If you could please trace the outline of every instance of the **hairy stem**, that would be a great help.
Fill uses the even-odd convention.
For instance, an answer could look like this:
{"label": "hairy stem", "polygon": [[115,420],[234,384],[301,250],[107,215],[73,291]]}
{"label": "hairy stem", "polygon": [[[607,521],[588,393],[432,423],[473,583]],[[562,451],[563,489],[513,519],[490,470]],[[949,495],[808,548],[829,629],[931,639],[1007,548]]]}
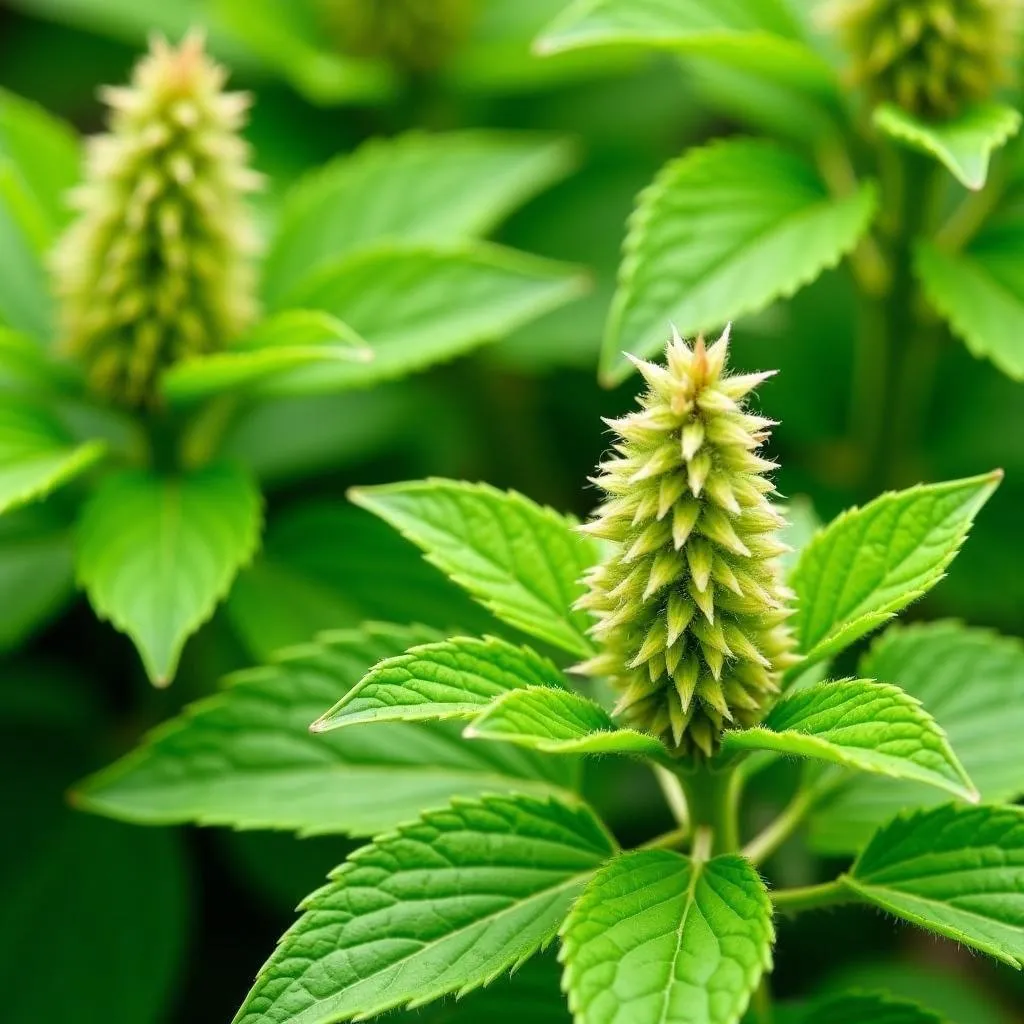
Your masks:
{"label": "hairy stem", "polygon": [[784,914],[796,914],[812,910],[831,907],[851,902],[854,898],[845,887],[841,877],[832,881],[811,886],[772,891],[771,898],[777,912]]}
{"label": "hairy stem", "polygon": [[702,766],[692,771],[680,771],[679,776],[685,794],[694,835],[702,828],[710,834],[711,850],[712,855],[739,851],[739,825],[738,798],[742,779],[733,768],[717,771]]}

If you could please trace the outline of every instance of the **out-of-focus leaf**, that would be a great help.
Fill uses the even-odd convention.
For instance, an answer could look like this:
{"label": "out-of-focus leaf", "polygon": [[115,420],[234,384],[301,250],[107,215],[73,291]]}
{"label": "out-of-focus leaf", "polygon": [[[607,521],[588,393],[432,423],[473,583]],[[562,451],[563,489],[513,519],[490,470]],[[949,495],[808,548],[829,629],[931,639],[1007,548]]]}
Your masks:
{"label": "out-of-focus leaf", "polygon": [[0,322],[49,344],[52,339],[52,303],[46,274],[42,261],[50,234],[45,208],[28,189],[18,171],[9,158],[0,156]]}

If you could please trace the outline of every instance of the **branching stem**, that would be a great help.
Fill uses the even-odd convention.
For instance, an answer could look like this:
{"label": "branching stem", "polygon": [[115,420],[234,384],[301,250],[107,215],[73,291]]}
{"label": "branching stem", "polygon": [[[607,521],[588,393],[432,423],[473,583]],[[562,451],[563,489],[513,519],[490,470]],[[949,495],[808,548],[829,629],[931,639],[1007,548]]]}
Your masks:
{"label": "branching stem", "polygon": [[802,822],[817,800],[819,793],[810,787],[799,791],[785,810],[770,824],[742,849],[742,854],[756,866],[761,864],[789,838]]}

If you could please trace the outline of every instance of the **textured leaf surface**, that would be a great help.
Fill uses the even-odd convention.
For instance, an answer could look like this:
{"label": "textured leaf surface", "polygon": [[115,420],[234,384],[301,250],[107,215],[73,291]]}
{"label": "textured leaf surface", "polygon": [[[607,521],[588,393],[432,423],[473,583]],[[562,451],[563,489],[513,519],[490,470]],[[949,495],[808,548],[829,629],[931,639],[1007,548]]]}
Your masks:
{"label": "textured leaf surface", "polygon": [[471,745],[445,724],[374,724],[324,737],[309,733],[309,724],[374,663],[434,637],[430,631],[388,626],[326,635],[322,644],[297,649],[272,666],[239,673],[222,692],[197,704],[152,734],[142,747],[85,783],[77,799],[90,810],[142,824],[192,823],[295,830],[307,834],[340,832],[367,836],[413,818],[425,808],[442,806],[453,797],[514,790],[546,794],[572,785],[572,767],[502,745]]}
{"label": "textured leaf surface", "polygon": [[973,519],[1003,477],[997,471],[987,475],[886,493],[863,507],[848,510],[819,532],[806,548],[788,581],[798,597],[794,626],[801,651],[813,661],[838,652],[889,619],[936,584],[965,539]]}
{"label": "textured leaf surface", "polygon": [[985,185],[991,153],[1001,146],[1020,129],[1021,114],[1010,106],[992,102],[983,102],[969,107],[950,120],[931,124],[893,104],[884,104],[874,110],[873,119],[875,126],[891,137],[911,147],[926,153],[942,163],[958,181],[968,188],[978,190]]}
{"label": "textured leaf surface", "polygon": [[484,639],[457,637],[437,643],[418,646],[403,654],[377,664],[325,714],[314,723],[313,730],[321,732],[357,723],[395,721],[437,720],[472,717],[493,700],[514,689],[528,686],[563,687],[562,676],[555,666],[532,650],[492,637]]}
{"label": "textured leaf surface", "polygon": [[190,402],[246,387],[291,368],[310,364],[365,363],[372,360],[373,352],[362,338],[344,323],[322,312],[307,310],[287,310],[262,320],[253,331],[240,338],[228,350],[194,358],[172,365],[162,378],[162,389],[172,402]]}
{"label": "textured leaf surface", "polygon": [[304,915],[284,937],[235,1019],[240,1024],[319,1024],[375,1014],[410,1003],[421,1004],[449,993],[464,993],[489,982],[551,941],[573,900],[589,876],[614,850],[612,841],[588,810],[520,796],[457,802],[379,839],[356,853],[303,905]]}
{"label": "textured leaf surface", "polygon": [[878,994],[855,992],[856,993],[831,995],[816,1001],[804,1010],[793,1015],[793,1024],[895,1024],[946,1024],[939,1015],[908,1001]]}
{"label": "textured leaf surface", "polygon": [[[861,662],[860,671],[866,676],[898,684],[919,700],[945,731],[953,748],[986,802],[1012,802],[1024,793],[1024,765],[1019,758],[1006,755],[1018,736],[1024,735],[1024,646],[1020,641],[948,621],[888,629]],[[843,853],[858,850],[875,829],[901,811],[934,804],[943,798],[936,790],[913,784],[858,776],[852,778],[811,817],[811,836],[816,847],[827,852]]]}
{"label": "textured leaf surface", "polygon": [[885,910],[922,927],[986,953],[1020,969],[1024,964],[1024,812],[1020,808],[1002,807],[961,808],[949,805],[895,820],[876,834],[843,882],[854,892]]}
{"label": "textured leaf surface", "polygon": [[695,149],[667,165],[640,198],[630,223],[618,287],[605,335],[602,368],[609,380],[621,380],[630,370],[620,350],[647,357],[662,349],[672,323],[684,337],[715,328],[742,315],[758,311],[775,299],[791,295],[841,259],[867,228],[875,208],[875,189],[867,184],[848,197],[834,200],[809,163],[799,156],[767,141],[730,140]]}
{"label": "textured leaf surface", "polygon": [[668,757],[667,751],[655,737],[632,729],[620,729],[601,706],[588,698],[564,689],[531,686],[508,692],[485,708],[463,732],[467,738],[506,741],[543,752],[591,754],[619,753],[664,758]]}
{"label": "textured leaf surface", "polygon": [[89,469],[104,453],[106,445],[97,441],[74,444],[62,426],[42,409],[16,403],[8,399],[0,407],[0,513],[39,498]]}
{"label": "textured leaf surface", "polygon": [[350,494],[354,502],[384,519],[424,551],[428,560],[492,611],[499,618],[528,633],[575,654],[586,655],[592,648],[585,634],[591,621],[585,613],[570,609],[582,591],[580,583],[584,570],[599,560],[594,544],[573,529],[573,522],[550,509],[537,505],[516,492],[503,492],[486,485],[435,479],[358,489]]}
{"label": "textured leaf surface", "polygon": [[569,171],[573,161],[572,148],[562,140],[490,131],[467,131],[441,134],[412,133],[389,139],[372,141],[305,177],[288,196],[280,225],[266,260],[264,288],[268,300],[275,303],[316,270],[354,250],[385,241],[408,243],[440,243],[485,235],[516,207]]}
{"label": "textured leaf surface", "polygon": [[147,471],[122,471],[104,480],[85,509],[79,532],[77,575],[97,613],[133,638],[152,681],[163,686],[173,677],[184,642],[209,616],[228,590],[239,568],[251,559],[258,544],[261,521],[261,497],[247,473],[230,465],[212,465],[187,475],[164,478]]}
{"label": "textured leaf surface", "polygon": [[623,854],[600,871],[577,901],[562,930],[563,980],[577,1024],[737,1024],[764,971],[770,966],[773,931],[768,896],[756,871],[742,858],[728,854],[700,864],[669,851],[648,850]]}
{"label": "textured leaf surface", "polygon": [[486,342],[495,341],[516,328],[582,294],[588,280],[573,267],[484,243],[459,243],[443,246],[390,245],[364,250],[323,269],[294,293],[294,305],[322,310],[348,324],[367,341],[375,356],[368,362],[298,368],[269,380],[264,388],[270,393],[321,393],[394,379],[465,353]]}
{"label": "textured leaf surface", "polygon": [[726,732],[725,745],[731,749],[766,750],[817,758],[872,773],[927,783],[969,800],[976,800],[978,795],[941,729],[918,701],[896,686],[865,680],[847,680],[816,685],[785,697],[771,710],[762,725],[753,729]]}

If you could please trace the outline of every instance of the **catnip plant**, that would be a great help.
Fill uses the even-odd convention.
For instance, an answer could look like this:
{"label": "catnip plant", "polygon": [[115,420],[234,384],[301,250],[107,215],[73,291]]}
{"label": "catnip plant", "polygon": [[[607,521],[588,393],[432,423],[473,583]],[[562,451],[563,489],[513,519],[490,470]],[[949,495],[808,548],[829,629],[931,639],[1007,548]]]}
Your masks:
{"label": "catnip plant", "polygon": [[[439,479],[357,488],[350,497],[416,543],[431,563],[493,613],[494,630],[483,636],[443,634],[417,626],[376,623],[328,634],[248,672],[150,737],[142,747],[79,786],[75,799],[86,809],[141,823],[193,822],[371,836],[304,903],[237,1014],[236,1024],[326,1024],[422,1007],[427,1019],[482,1019],[497,1002],[537,999],[545,1020],[728,1023],[774,1020],[770,983],[776,918],[853,902],[870,906],[1019,968],[1024,960],[1024,813],[1003,802],[1023,784],[971,772],[1005,709],[999,699],[958,706],[938,678],[977,637],[958,625],[889,626],[864,655],[856,677],[834,676],[831,664],[940,581],[1002,473],[888,492],[805,537],[786,523],[765,452],[772,422],[752,409],[752,392],[769,374],[732,374],[726,333],[711,345],[671,337],[662,364],[634,359],[645,385],[636,410],[607,423],[613,439],[595,481],[605,497],[587,524],[491,486]],[[626,849],[587,798],[587,779],[597,760],[619,772],[637,760],[656,776],[676,824]],[[851,796],[860,806],[858,821],[842,820],[832,849],[856,853],[852,866],[825,880],[797,888],[773,884],[771,855],[806,823],[829,832],[829,810]],[[912,1024],[935,1024],[935,1014],[884,994],[833,993],[781,1012],[804,1024],[888,1017]],[[753,830],[743,809],[759,774],[783,757],[803,765],[792,800],[775,819]],[[566,1009],[557,997],[556,965],[543,951],[556,940]],[[928,709],[933,694],[949,733]],[[949,736],[966,736],[962,761]]]}

